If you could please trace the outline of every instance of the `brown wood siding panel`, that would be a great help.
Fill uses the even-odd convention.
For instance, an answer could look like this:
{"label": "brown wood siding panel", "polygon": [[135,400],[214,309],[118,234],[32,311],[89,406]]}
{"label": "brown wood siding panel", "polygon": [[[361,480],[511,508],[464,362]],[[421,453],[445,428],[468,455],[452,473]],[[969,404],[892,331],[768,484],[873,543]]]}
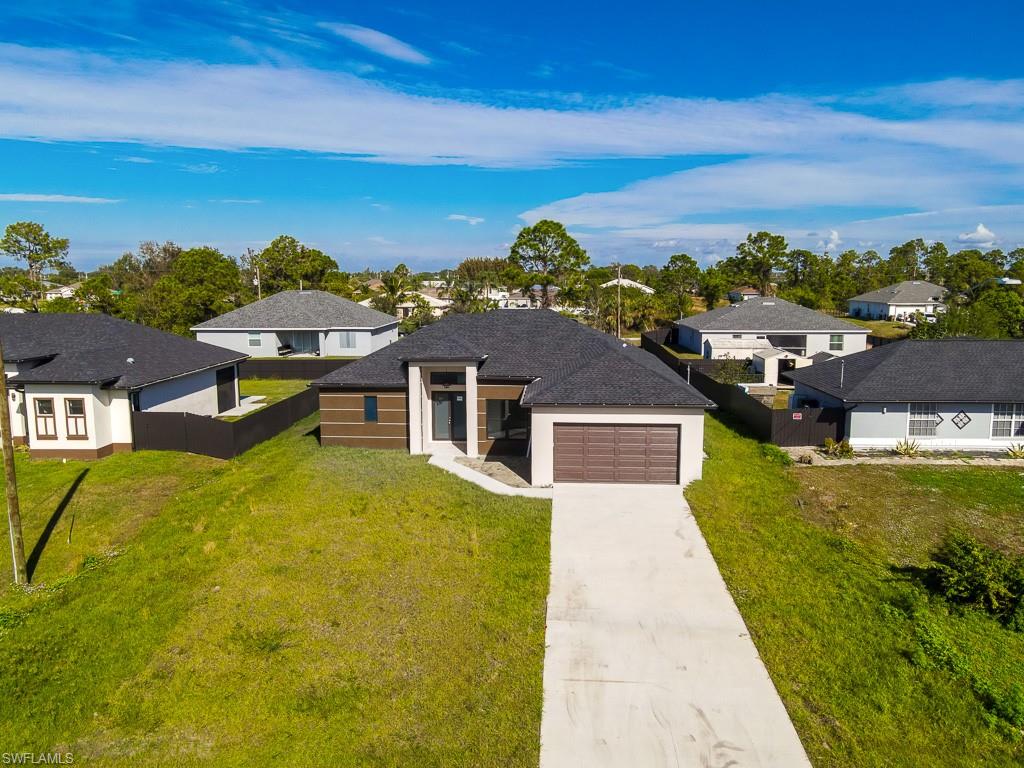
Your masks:
{"label": "brown wood siding panel", "polygon": [[494,399],[505,400],[519,400],[525,387],[523,385],[501,384],[482,384],[478,383],[478,400]]}
{"label": "brown wood siding panel", "polygon": [[378,397],[378,408],[405,409],[407,397],[405,392],[369,391],[354,393],[320,392],[320,409],[362,409],[364,396],[369,395]]}
{"label": "brown wood siding panel", "polygon": [[340,437],[346,436],[357,437],[388,437],[405,439],[407,435],[407,428],[405,424],[381,424],[377,423],[363,424],[338,424],[321,422],[320,429],[321,436]]}
{"label": "brown wood siding panel", "polygon": [[554,478],[556,482],[678,483],[679,428],[674,425],[613,425],[555,424],[554,429]]}
{"label": "brown wood siding panel", "polygon": [[338,446],[395,450],[407,450],[408,446],[407,440],[403,438],[382,438],[321,436],[321,445],[326,446]]}
{"label": "brown wood siding panel", "polygon": [[[364,413],[361,408],[357,410],[321,409],[321,423],[358,424],[364,424]],[[378,409],[378,424],[407,424],[408,416],[406,410],[390,410]]]}

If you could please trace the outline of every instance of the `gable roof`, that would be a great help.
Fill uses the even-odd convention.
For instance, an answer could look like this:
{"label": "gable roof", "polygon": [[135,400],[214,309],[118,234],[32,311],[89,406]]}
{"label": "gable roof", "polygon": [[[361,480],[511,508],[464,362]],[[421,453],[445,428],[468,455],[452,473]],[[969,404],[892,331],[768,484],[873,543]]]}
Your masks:
{"label": "gable roof", "polygon": [[397,323],[394,317],[328,292],[316,290],[291,290],[280,292],[194,326],[191,330],[319,330],[339,328],[376,328]]}
{"label": "gable roof", "polygon": [[678,321],[677,325],[705,332],[713,331],[791,333],[810,331],[840,331],[846,333],[868,333],[868,329],[778,298],[759,297],[750,299],[725,307],[694,315]]}
{"label": "gable roof", "polygon": [[1024,402],[1024,341],[953,338],[934,340],[905,340],[788,372],[788,376],[794,381],[847,402]]}
{"label": "gable roof", "polygon": [[494,310],[482,313],[451,315],[321,378],[315,384],[330,388],[406,388],[409,361],[453,361],[478,362],[478,378],[529,381],[523,396],[523,405],[651,405],[713,407],[712,403],[651,354],[628,345],[549,310]]}
{"label": "gable roof", "polygon": [[5,362],[39,362],[35,367],[19,372],[11,383],[56,383],[99,384],[118,389],[133,389],[179,376],[244,360],[246,355],[101,314],[26,313],[22,314],[0,314],[0,338],[3,342]]}
{"label": "gable roof", "polygon": [[890,304],[919,304],[934,301],[941,301],[947,292],[945,288],[930,282],[929,281],[904,281],[853,297],[849,301]]}

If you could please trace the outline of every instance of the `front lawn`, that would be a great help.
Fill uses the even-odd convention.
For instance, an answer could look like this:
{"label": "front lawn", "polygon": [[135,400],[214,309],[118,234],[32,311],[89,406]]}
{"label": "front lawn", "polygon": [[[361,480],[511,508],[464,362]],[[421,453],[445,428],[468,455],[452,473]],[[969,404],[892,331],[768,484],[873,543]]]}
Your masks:
{"label": "front lawn", "polygon": [[238,416],[219,416],[222,421],[236,421],[259,411],[268,406],[292,396],[308,388],[309,381],[297,379],[246,378],[238,381],[240,399],[248,397],[259,396],[263,398],[255,409],[245,414]]}
{"label": "front lawn", "polygon": [[808,468],[784,467],[762,452],[761,446],[713,417],[707,419],[705,478],[686,490],[692,509],[815,766],[1019,766],[1024,756],[1019,730],[1007,724],[1006,716],[1024,700],[1012,687],[1024,679],[1024,633],[1011,631],[986,614],[950,608],[943,599],[929,595],[914,574],[950,529],[960,528],[1013,555],[1024,552],[1024,475],[1014,469],[865,466]]}
{"label": "front lawn", "polygon": [[881,338],[892,339],[900,339],[906,337],[911,329],[902,323],[884,320],[866,320],[848,317],[843,319],[852,323],[869,329],[872,334]]}
{"label": "front lawn", "polygon": [[157,451],[120,455],[92,463],[17,459],[28,550],[49,530],[35,569],[33,590],[0,587],[0,751],[73,752],[77,762],[110,765],[432,765],[535,766],[538,760],[548,562],[550,502],[494,496],[401,452],[319,447],[312,416],[232,462]]}

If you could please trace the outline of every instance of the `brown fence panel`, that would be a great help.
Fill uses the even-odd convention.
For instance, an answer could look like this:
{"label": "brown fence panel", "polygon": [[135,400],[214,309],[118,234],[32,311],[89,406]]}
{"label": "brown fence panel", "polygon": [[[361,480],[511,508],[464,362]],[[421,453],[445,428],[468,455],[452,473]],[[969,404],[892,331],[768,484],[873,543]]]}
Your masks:
{"label": "brown fence panel", "polygon": [[249,359],[242,362],[239,366],[239,375],[240,379],[255,378],[296,379],[311,381],[319,378],[352,362],[354,359],[296,358],[286,358],[254,359]]}
{"label": "brown fence panel", "polygon": [[781,446],[792,447],[821,445],[828,438],[841,442],[845,435],[845,411],[841,408],[805,408],[785,410],[780,409],[772,411],[771,442]]}
{"label": "brown fence panel", "polygon": [[135,450],[174,450],[227,459],[240,455],[255,445],[277,435],[299,420],[315,412],[318,406],[317,391],[313,388],[309,388],[297,394],[233,422],[188,413],[132,412],[132,421]]}

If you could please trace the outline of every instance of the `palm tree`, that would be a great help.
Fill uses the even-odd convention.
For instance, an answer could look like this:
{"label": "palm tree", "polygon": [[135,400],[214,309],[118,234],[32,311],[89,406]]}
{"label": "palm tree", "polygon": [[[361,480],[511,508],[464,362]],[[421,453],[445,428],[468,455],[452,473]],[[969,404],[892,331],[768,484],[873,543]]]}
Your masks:
{"label": "palm tree", "polygon": [[379,311],[392,315],[396,315],[399,304],[403,303],[408,297],[411,290],[412,284],[407,271],[397,271],[381,274],[381,288],[371,300],[372,306]]}

